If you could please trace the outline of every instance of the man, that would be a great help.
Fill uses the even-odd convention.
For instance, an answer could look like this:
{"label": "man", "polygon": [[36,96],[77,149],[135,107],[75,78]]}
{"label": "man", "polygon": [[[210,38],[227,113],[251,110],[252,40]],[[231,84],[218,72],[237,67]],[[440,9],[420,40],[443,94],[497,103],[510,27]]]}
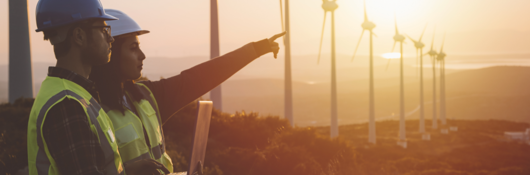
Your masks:
{"label": "man", "polygon": [[124,169],[130,174],[159,174],[157,168],[168,172],[160,163],[149,159],[132,163],[127,167],[123,167],[114,135],[114,129],[110,120],[98,103],[98,94],[94,89],[94,85],[88,78],[93,66],[109,63],[111,43],[115,40],[111,37],[110,26],[106,25],[105,20],[115,20],[116,18],[105,13],[99,0],[40,0],[37,5],[36,15],[37,19],[37,32],[44,31],[44,40],[49,40],[54,47],[54,52],[57,60],[56,67],[50,67],[48,76],[43,82],[32,108],[28,125],[28,165],[30,174],[124,174]]}

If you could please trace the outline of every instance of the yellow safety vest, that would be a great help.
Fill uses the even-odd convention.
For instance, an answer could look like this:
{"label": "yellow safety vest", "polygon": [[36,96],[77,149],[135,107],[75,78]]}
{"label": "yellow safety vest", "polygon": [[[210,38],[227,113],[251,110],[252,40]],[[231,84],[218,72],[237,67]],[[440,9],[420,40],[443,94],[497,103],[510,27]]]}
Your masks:
{"label": "yellow safety vest", "polygon": [[[123,114],[120,110],[109,110],[104,108],[116,129],[116,133],[115,133],[121,157],[125,165],[138,160],[151,158],[163,164],[171,172],[173,172],[173,165],[171,159],[165,151],[165,141],[163,133],[162,124],[159,110],[154,96],[148,88],[144,84],[136,83],[134,88],[138,88],[142,95],[142,100],[139,101],[131,100],[139,116],[138,116],[133,112],[126,108]],[[149,140],[148,141],[151,146],[152,147],[148,148],[143,128],[144,128]],[[125,92],[127,96],[132,99],[129,93]]]}
{"label": "yellow safety vest", "polygon": [[34,102],[30,115],[28,126],[27,142],[28,154],[28,166],[30,175],[60,175],[59,169],[49,151],[49,149],[43,136],[42,128],[48,112],[54,105],[65,99],[69,99],[77,101],[84,109],[92,131],[98,137],[100,145],[103,151],[105,159],[105,164],[102,170],[106,174],[124,174],[124,171],[116,140],[114,136],[114,129],[111,121],[91,94],[79,85],[71,81],[61,78],[48,76],[43,82],[39,92]]}

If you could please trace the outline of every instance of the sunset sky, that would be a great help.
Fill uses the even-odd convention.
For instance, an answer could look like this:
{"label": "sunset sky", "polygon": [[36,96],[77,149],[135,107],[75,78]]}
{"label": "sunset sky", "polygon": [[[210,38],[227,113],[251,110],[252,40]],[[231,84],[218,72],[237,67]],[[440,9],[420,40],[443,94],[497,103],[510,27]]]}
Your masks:
{"label": "sunset sky", "polygon": [[[424,37],[427,51],[430,46],[434,27],[436,24],[436,36],[435,47],[439,48],[443,33],[447,34],[445,50],[449,55],[454,54],[525,53],[530,47],[530,9],[530,1],[526,0],[374,0],[366,0],[369,18],[378,26],[373,31],[379,36],[374,39],[376,55],[390,52],[393,43],[394,27],[394,13],[396,14],[400,31],[417,39],[428,22],[428,27]],[[165,57],[174,58],[190,56],[209,56],[209,1],[155,0],[150,1],[130,0],[102,0],[103,7],[121,10],[135,19],[142,27],[152,32],[140,37],[141,46],[148,57]],[[281,31],[279,0],[220,0],[219,6],[221,53],[226,53],[247,43],[269,37]],[[290,0],[291,17],[292,51],[293,55],[318,54],[318,45],[323,19],[322,0]],[[337,0],[339,7],[336,11],[337,54],[351,55],[361,32],[361,25],[363,18],[362,0]],[[33,62],[54,62],[54,58],[51,45],[42,39],[42,33],[36,33],[35,12],[37,0],[29,0],[30,26],[32,56]],[[8,0],[0,0],[0,25],[0,64],[7,64],[8,56]],[[330,49],[329,14],[323,48],[323,53],[329,53]],[[368,41],[366,35],[358,53],[362,55],[368,54],[366,47]],[[414,56],[414,48],[409,40],[406,46],[406,55]]]}

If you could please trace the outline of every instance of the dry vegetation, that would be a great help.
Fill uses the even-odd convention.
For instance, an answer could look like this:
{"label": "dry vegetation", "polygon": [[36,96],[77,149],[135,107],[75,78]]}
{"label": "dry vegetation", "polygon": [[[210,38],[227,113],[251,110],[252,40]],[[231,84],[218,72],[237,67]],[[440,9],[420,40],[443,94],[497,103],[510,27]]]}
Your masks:
{"label": "dry vegetation", "polygon": [[[458,131],[445,135],[426,127],[431,134],[432,141],[422,141],[418,132],[418,120],[407,120],[408,149],[404,149],[396,145],[398,121],[383,121],[377,123],[378,144],[372,145],[367,143],[367,124],[346,125],[340,127],[340,138],[329,139],[329,127],[290,127],[287,121],[274,116],[260,116],[256,113],[239,112],[233,115],[214,111],[211,124],[206,160],[206,174],[242,175],[299,174],[331,175],[368,174],[479,174],[530,174],[530,145],[506,141],[502,136],[504,131],[521,131],[526,128],[530,127],[529,123],[522,123],[497,120],[463,120],[449,121],[450,126],[458,126]],[[26,139],[27,118],[33,101],[32,99],[21,99],[13,104],[0,104],[0,174],[15,174],[17,170],[27,166]],[[168,152],[172,158],[176,171],[183,171],[187,169],[191,143],[192,125],[196,111],[195,103],[191,103],[174,116],[164,127]],[[428,119],[425,124],[431,124]]]}

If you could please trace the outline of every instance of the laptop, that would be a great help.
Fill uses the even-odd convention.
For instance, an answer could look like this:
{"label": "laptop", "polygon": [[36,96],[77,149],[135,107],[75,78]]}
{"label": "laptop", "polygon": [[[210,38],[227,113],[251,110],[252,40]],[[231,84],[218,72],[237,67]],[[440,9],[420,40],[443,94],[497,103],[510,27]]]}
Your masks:
{"label": "laptop", "polygon": [[188,172],[171,173],[170,175],[203,175],[202,170],[203,170],[205,154],[208,138],[208,136],[213,105],[212,101],[198,101],[197,108],[197,115],[195,125],[194,134],[192,142],[191,156],[190,156]]}

